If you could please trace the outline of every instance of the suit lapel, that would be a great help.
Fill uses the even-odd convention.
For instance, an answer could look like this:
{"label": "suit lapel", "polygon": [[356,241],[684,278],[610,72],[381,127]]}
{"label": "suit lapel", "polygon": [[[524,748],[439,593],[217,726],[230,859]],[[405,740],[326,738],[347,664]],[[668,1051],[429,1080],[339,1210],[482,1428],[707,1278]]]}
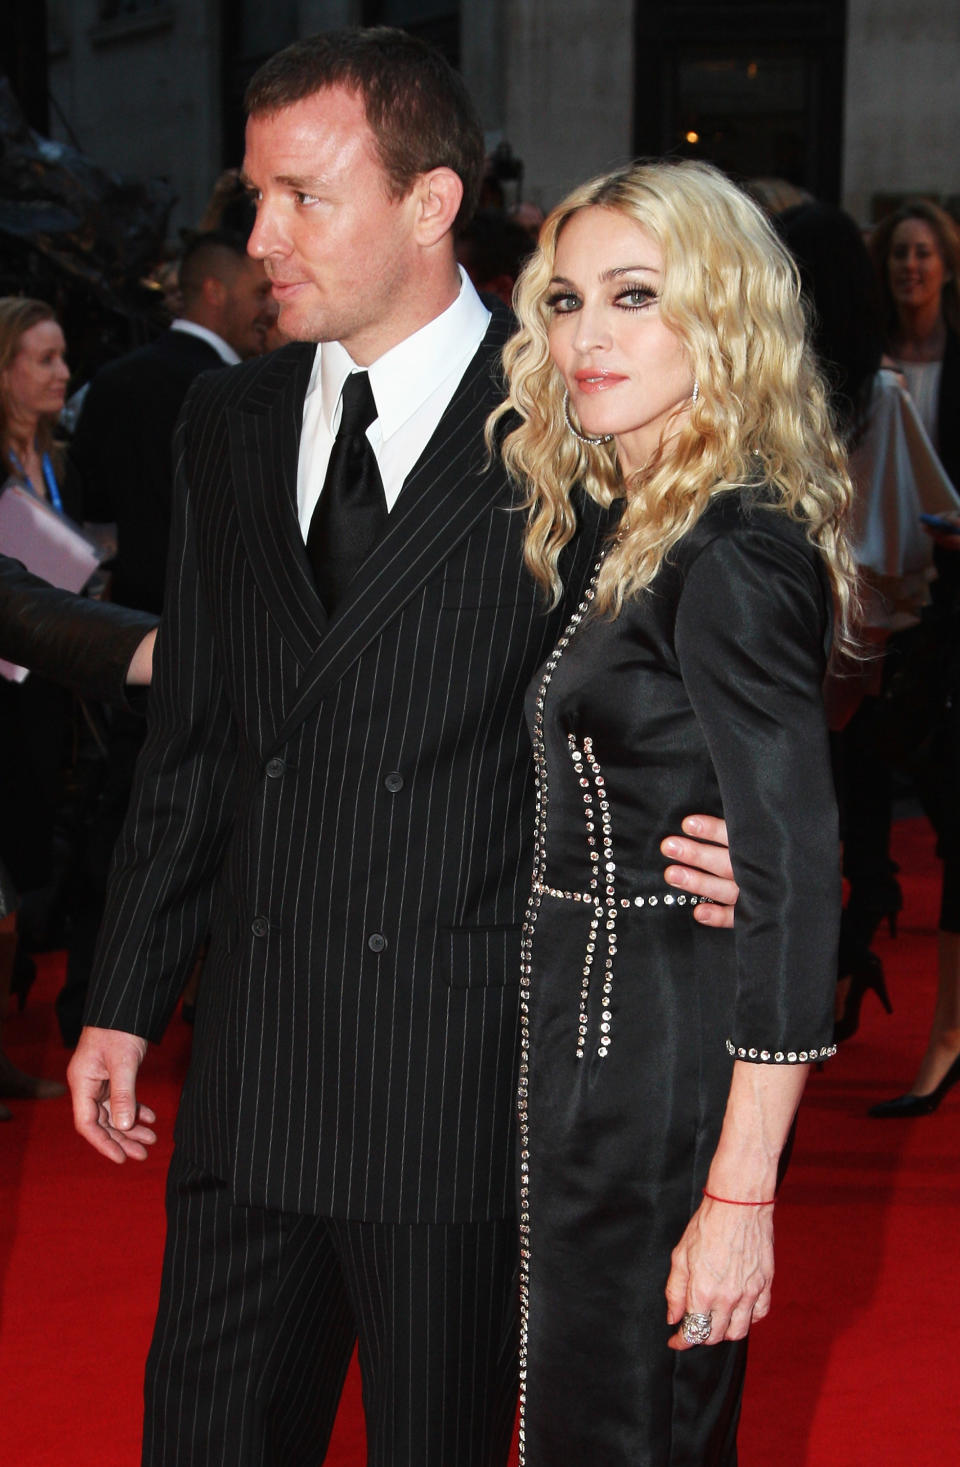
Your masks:
{"label": "suit lapel", "polygon": [[243,397],[230,408],[230,454],[238,515],[249,561],[273,619],[301,663],[309,662],[327,627],[327,615],[317,593],[298,520],[297,501],[297,471],[304,401],[315,351],[313,345],[297,343],[276,351]]}
{"label": "suit lapel", "polygon": [[385,534],[363,564],[304,671],[298,694],[279,731],[277,742],[283,742],[316,705],[327,689],[348,669],[495,502],[510,503],[502,467],[495,461],[487,466],[483,430],[487,416],[504,394],[497,369],[500,351],[510,333],[512,319],[503,312],[495,316],[426,449],[406,481],[389,519]]}

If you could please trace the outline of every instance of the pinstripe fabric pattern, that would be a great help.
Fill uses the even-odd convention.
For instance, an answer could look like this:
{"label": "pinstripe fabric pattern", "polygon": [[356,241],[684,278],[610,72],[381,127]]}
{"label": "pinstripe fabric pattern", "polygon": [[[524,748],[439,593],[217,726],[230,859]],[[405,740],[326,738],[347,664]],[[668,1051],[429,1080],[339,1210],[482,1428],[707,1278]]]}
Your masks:
{"label": "pinstripe fabric pattern", "polygon": [[511,1222],[395,1225],[333,1221],[232,1204],[225,1185],[175,1156],[168,1185],[169,1228],[160,1311],[147,1367],[143,1467],[314,1467],[324,1456],[358,1323],[370,1467],[501,1467],[508,1455],[516,1398],[514,1235]]}
{"label": "pinstripe fabric pattern", "polygon": [[[512,1213],[511,1137],[521,915],[530,873],[531,777],[521,695],[555,638],[566,607],[545,614],[521,565],[522,520],[499,465],[485,463],[482,424],[500,394],[496,365],[509,321],[496,316],[426,451],[406,482],[384,533],[331,621],[316,594],[296,516],[297,441],[313,349],[299,345],[201,381],[191,395],[177,441],[178,520],[145,749],[118,854],[87,1022],[158,1037],[170,1016],[198,941],[213,933],[197,1015],[193,1061],[178,1119],[177,1141],[192,1159],[230,1183],[234,1199],[297,1212],[396,1222],[498,1218]],[[602,526],[595,515],[566,567],[571,596],[578,596]]]}

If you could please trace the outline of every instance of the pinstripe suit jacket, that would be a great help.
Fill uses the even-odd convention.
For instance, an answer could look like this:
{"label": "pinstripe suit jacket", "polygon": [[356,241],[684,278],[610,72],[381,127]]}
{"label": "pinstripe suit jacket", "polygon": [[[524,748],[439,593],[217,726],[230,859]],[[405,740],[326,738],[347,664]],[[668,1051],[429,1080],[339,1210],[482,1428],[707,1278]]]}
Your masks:
{"label": "pinstripe suit jacket", "polygon": [[[495,317],[431,442],[409,476],[380,541],[330,622],[316,593],[296,515],[296,475],[303,402],[314,350],[301,344],[200,381],[192,392],[177,439],[178,506],[146,744],[116,862],[87,1022],[158,1038],[173,1009],[199,939],[213,934],[198,1005],[193,1059],[178,1118],[177,1140],[193,1159],[229,1181],[238,1200],[293,1210],[380,1221],[450,1221],[505,1216],[513,1210],[511,1139],[521,917],[530,877],[531,761],[521,702],[527,683],[555,641],[567,608],[547,614],[521,564],[522,520],[501,466],[485,463],[482,424],[503,392],[496,368],[510,318]],[[593,560],[601,523],[596,516],[575,543],[567,569],[568,597],[577,596]]]}

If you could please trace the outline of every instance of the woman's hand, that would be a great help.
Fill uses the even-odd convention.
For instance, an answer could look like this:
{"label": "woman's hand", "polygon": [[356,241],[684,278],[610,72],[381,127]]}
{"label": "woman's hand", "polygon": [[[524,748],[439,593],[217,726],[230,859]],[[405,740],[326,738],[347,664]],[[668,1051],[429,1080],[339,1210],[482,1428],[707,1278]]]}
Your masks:
{"label": "woman's hand", "polygon": [[[668,1324],[680,1325],[684,1314],[712,1315],[708,1344],[745,1337],[752,1323],[769,1313],[774,1269],[773,1199],[777,1183],[778,1163],[809,1071],[806,1064],[765,1064],[735,1060],[720,1139],[707,1177],[707,1191],[672,1254],[672,1265],[666,1288]],[[692,1348],[679,1329],[668,1343],[677,1351]]]}
{"label": "woman's hand", "polygon": [[[679,1326],[686,1313],[712,1315],[708,1345],[746,1337],[752,1322],[765,1316],[770,1311],[774,1261],[773,1202],[757,1206],[736,1205],[704,1198],[672,1254],[672,1265],[666,1288],[668,1324]],[[681,1351],[693,1348],[679,1328],[669,1341],[670,1348]]]}

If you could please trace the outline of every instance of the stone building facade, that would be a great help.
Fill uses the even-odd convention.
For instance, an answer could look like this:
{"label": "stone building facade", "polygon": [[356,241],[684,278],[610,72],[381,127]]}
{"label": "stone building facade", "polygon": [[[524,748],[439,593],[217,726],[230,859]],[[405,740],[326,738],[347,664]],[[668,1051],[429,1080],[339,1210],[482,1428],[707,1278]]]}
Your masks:
{"label": "stone building facade", "polygon": [[479,106],[491,148],[504,141],[522,162],[524,194],[547,206],[574,182],[636,154],[672,151],[714,158],[739,173],[786,173],[821,196],[842,202],[861,222],[868,223],[891,199],[916,190],[945,199],[960,197],[960,160],[955,141],[960,128],[960,6],[953,0],[753,0],[749,3],[690,3],[686,0],[460,0],[272,0],[268,7],[259,0],[47,0],[50,132],[76,142],[100,164],[121,172],[167,176],[178,195],[174,225],[196,221],[219,169],[241,161],[240,99],[246,79],[264,56],[296,36],[339,24],[385,22],[405,25],[440,43],[462,69]]}

